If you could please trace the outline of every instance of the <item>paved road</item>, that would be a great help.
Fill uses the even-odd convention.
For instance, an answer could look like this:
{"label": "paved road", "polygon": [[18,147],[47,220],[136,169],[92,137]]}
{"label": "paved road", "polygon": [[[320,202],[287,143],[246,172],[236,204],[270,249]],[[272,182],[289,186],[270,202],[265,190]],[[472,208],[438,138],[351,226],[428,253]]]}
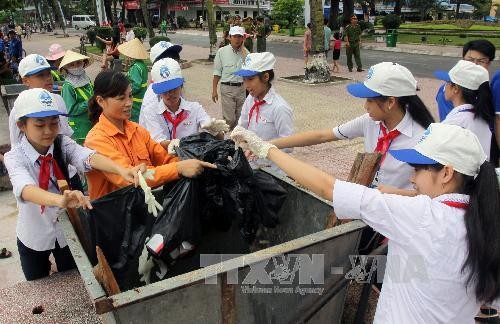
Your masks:
{"label": "paved road", "polygon": [[[440,69],[449,70],[456,62],[456,58],[448,57],[411,54],[369,50],[362,50],[362,60],[364,67],[368,67],[377,63],[384,61],[389,61],[396,62],[409,68],[414,75],[421,77],[432,77],[433,72]],[[267,49],[279,57],[302,59],[302,44],[275,42],[268,42]],[[182,34],[170,34],[169,36],[173,42],[209,48],[208,37]],[[494,62],[490,70],[493,71],[500,68],[500,62]],[[346,59],[344,50],[342,52],[340,60],[344,66]],[[330,55],[329,60],[332,60]]]}

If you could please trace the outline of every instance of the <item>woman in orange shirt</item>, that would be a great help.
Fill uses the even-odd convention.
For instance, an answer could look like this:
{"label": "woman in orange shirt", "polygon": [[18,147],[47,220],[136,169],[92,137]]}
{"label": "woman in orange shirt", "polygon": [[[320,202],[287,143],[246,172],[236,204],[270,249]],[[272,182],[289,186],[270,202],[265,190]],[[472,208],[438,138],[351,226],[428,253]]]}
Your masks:
{"label": "woman in orange shirt", "polygon": [[[168,154],[162,146],[151,138],[149,132],[137,123],[129,121],[131,115],[132,101],[131,87],[126,76],[119,72],[108,70],[97,75],[94,84],[94,95],[89,101],[89,118],[95,125],[88,134],[85,141],[85,145],[108,157],[116,163],[125,167],[137,166],[142,163],[146,164],[148,168],[155,171],[154,180],[147,180],[149,187],[156,187],[177,179],[181,176],[194,177],[202,173],[205,167],[216,168],[213,164],[193,159],[181,161],[177,158]],[[110,173],[99,171],[92,171],[87,174],[90,199],[95,199],[129,184],[119,176]]]}

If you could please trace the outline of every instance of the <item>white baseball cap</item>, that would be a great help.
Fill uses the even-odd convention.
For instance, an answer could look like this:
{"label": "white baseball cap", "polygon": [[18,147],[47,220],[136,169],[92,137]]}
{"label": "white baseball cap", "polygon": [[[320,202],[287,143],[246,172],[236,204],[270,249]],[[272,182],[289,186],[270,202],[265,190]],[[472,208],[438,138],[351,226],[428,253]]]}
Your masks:
{"label": "white baseball cap", "polygon": [[364,98],[370,98],[382,96],[400,97],[416,95],[417,87],[417,82],[410,71],[405,67],[396,63],[388,62],[382,62],[369,68],[365,81],[363,83],[351,84],[347,86],[348,92],[355,97]]}
{"label": "white baseball cap", "polygon": [[13,110],[17,111],[15,117],[17,121],[23,117],[34,118],[40,118],[53,116],[66,115],[58,110],[53,95],[45,89],[37,88],[33,88],[21,92],[15,101]]}
{"label": "white baseball cap", "polygon": [[166,92],[177,88],[183,85],[184,81],[182,74],[181,68],[178,62],[171,58],[165,58],[156,62],[153,66],[151,72],[153,82],[152,89],[155,94],[161,94]]}
{"label": "white baseball cap", "polygon": [[178,53],[182,51],[182,46],[177,44],[173,44],[170,42],[165,41],[161,41],[157,43],[150,49],[150,61],[154,63],[159,56],[166,51],[173,51]]}
{"label": "white baseball cap", "polygon": [[449,165],[453,166],[454,170],[462,174],[470,176],[476,176],[479,172],[480,166],[486,161],[487,157],[476,135],[470,131],[459,126],[439,123],[432,123],[427,129],[420,140],[413,149],[389,150],[393,157],[400,161],[412,164],[434,164]]}
{"label": "white baseball cap", "polygon": [[18,68],[19,73],[21,77],[30,76],[38,73],[42,71],[51,69],[51,67],[47,60],[41,55],[37,54],[28,55],[20,61]]}
{"label": "white baseball cap", "polygon": [[246,56],[241,69],[235,72],[234,74],[243,77],[249,77],[257,75],[258,73],[274,69],[274,67],[276,60],[273,54],[268,52],[262,52],[260,53],[250,53]]}
{"label": "white baseball cap", "polygon": [[483,67],[472,62],[464,60],[460,60],[449,72],[443,71],[436,71],[434,74],[437,78],[448,82],[452,82],[467,89],[473,90],[477,90],[483,83],[489,81],[489,74],[487,70]]}
{"label": "white baseball cap", "polygon": [[244,36],[245,34],[245,29],[242,27],[238,26],[235,26],[231,27],[229,32],[229,36],[238,35]]}

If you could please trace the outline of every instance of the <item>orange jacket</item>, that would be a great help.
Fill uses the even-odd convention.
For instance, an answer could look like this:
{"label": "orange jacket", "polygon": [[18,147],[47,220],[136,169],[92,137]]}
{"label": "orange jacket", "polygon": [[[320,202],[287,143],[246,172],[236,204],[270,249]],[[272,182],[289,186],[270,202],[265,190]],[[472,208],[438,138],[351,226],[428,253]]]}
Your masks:
{"label": "orange jacket", "polygon": [[[138,124],[127,120],[124,125],[124,134],[101,113],[98,123],[91,130],[88,134],[85,140],[85,145],[101,154],[106,156],[116,163],[126,167],[133,167],[145,162],[149,169],[155,169],[154,180],[147,180],[149,186],[156,187],[179,178],[176,163],[179,159],[168,154],[164,148],[152,139],[149,132],[144,128]],[[90,199],[94,200],[120,188],[129,185],[121,176],[96,170],[87,173],[88,185]]]}

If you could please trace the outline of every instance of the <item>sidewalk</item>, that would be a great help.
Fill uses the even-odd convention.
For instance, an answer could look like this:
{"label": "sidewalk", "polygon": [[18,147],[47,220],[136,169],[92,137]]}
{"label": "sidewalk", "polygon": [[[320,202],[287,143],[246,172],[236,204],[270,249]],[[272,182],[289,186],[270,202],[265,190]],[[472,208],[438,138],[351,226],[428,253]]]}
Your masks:
{"label": "sidewalk", "polygon": [[[361,44],[363,49],[372,50],[391,52],[425,55],[452,57],[462,57],[462,46],[447,46],[427,44],[397,44],[397,46],[392,48],[386,46],[385,42],[380,43],[372,42],[366,42]],[[266,39],[271,42],[276,42],[300,44],[303,44],[303,36],[289,36],[272,34]],[[194,30],[177,30],[176,33],[185,35],[208,36],[208,31]],[[218,38],[222,38],[222,32],[217,33]],[[497,56],[495,60],[500,60],[500,56]]]}

